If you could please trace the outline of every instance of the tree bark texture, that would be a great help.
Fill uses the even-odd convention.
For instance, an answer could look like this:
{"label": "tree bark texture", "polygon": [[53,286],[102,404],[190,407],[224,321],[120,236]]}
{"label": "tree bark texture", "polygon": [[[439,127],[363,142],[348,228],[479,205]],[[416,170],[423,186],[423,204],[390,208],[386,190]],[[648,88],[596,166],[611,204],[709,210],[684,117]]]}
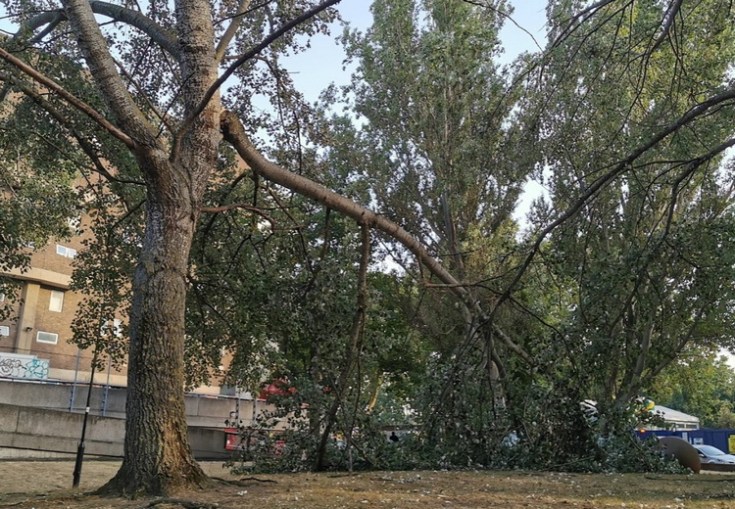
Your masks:
{"label": "tree bark texture", "polygon": [[[192,213],[189,186],[181,182],[169,181],[163,194],[149,191],[146,214],[146,232],[133,283],[133,303],[130,318],[130,333],[126,433],[123,463],[119,471],[102,491],[128,494],[170,494],[181,488],[205,484],[206,477],[193,458],[189,445],[184,400],[184,323],[188,259],[195,226],[196,215]],[[162,161],[157,173],[176,174],[183,171],[171,172],[167,161]]]}

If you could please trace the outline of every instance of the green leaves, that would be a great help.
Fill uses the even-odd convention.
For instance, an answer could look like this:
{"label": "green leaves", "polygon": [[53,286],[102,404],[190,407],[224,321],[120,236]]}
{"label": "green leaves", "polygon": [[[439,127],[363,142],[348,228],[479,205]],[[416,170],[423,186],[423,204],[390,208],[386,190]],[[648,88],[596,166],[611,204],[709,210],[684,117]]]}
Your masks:
{"label": "green leaves", "polygon": [[648,389],[651,397],[659,404],[680,410],[700,418],[702,427],[729,428],[735,420],[733,401],[735,394],[735,373],[722,357],[705,348],[690,348],[678,359],[663,371],[660,377],[653,381]]}
{"label": "green leaves", "polygon": [[[585,22],[568,22],[577,8],[559,1],[553,8],[557,29],[540,77],[541,93],[533,99],[537,103],[522,114],[528,124],[538,129],[538,164],[544,164],[549,191],[548,205],[540,217],[544,217],[550,207],[560,213],[572,207],[614,167],[634,153],[626,171],[588,199],[580,211],[554,230],[538,266],[549,271],[548,277],[567,286],[574,302],[564,302],[568,313],[560,326],[563,351],[580,369],[572,371],[585,395],[616,414],[686,348],[708,348],[726,343],[732,320],[733,278],[730,261],[732,216],[723,205],[733,198],[728,187],[714,184],[731,173],[722,163],[722,141],[730,137],[729,113],[704,116],[645,151],[637,152],[643,143],[703,99],[720,90],[733,57],[731,39],[724,45],[718,34],[731,30],[731,23],[707,18],[710,13],[725,6],[715,1],[702,3],[684,2],[673,18],[657,2],[610,3]],[[720,112],[730,111],[731,104],[724,103]]]}

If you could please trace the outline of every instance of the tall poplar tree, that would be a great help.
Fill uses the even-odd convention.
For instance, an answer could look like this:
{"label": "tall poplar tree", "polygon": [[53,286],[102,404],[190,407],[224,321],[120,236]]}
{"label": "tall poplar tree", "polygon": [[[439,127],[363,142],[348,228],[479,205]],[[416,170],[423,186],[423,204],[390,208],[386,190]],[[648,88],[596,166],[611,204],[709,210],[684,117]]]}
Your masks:
{"label": "tall poplar tree", "polygon": [[[437,407],[457,405],[449,414],[478,413],[477,422],[483,430],[495,419],[492,391],[498,401],[502,399],[498,371],[504,372],[508,348],[524,351],[504,329],[509,321],[487,319],[487,305],[502,288],[503,274],[512,266],[516,227],[512,215],[530,168],[516,150],[520,136],[512,113],[521,89],[513,79],[514,71],[497,63],[503,50],[498,34],[512,8],[504,1],[471,3],[448,0],[373,1],[374,25],[364,34],[353,32],[346,37],[348,53],[358,62],[350,92],[358,126],[350,137],[356,148],[347,157],[371,162],[360,166],[355,175],[372,191],[377,210],[407,226],[460,281],[467,283],[467,292],[483,305],[455,305],[455,298],[441,282],[422,272],[421,262],[393,242],[392,257],[416,283],[417,289],[405,306],[414,309],[416,328],[430,341],[432,349],[463,378],[473,378],[482,387],[475,400],[452,374],[444,386],[434,386]],[[454,419],[440,411],[426,413],[442,433],[455,434]],[[484,433],[474,426],[473,433]]]}

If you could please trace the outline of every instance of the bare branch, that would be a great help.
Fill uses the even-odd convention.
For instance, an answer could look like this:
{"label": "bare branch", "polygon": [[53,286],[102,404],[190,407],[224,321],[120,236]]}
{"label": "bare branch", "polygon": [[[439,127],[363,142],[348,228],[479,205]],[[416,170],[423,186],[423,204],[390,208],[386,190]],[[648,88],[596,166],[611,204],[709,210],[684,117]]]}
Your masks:
{"label": "bare branch", "polygon": [[[582,10],[567,20],[563,21],[567,25],[562,30],[558,37],[548,47],[553,48],[557,47],[567,38],[580,27],[585,20],[593,16],[596,12],[617,0],[601,0],[593,4]],[[628,0],[625,7],[626,7],[632,4],[634,0]]]}
{"label": "bare branch", "polygon": [[350,333],[350,340],[347,346],[342,369],[334,385],[335,397],[325,417],[324,429],[322,433],[316,456],[316,470],[322,470],[327,442],[338,411],[343,401],[348,384],[349,377],[359,353],[366,317],[368,291],[367,286],[367,275],[371,251],[370,228],[367,224],[361,223],[361,256],[358,274],[358,283],[355,314]]}
{"label": "bare branch", "polygon": [[211,86],[203,98],[199,106],[182,124],[180,131],[184,132],[198,115],[204,110],[206,106],[215,94],[224,83],[238,68],[258,54],[282,36],[297,26],[313,18],[328,8],[340,2],[342,0],[325,0],[325,1],[284,24],[270,34],[256,46],[239,57],[233,62]]}
{"label": "bare branch", "polygon": [[92,107],[66,90],[60,85],[2,48],[0,48],[0,58],[14,66],[35,81],[49,90],[55,92],[72,106],[86,115],[93,120],[104,129],[127,146],[131,148],[135,146],[134,141],[125,133],[118,128]]}
{"label": "bare branch", "polygon": [[244,13],[248,11],[252,0],[241,0],[236,13],[231,22],[219,42],[215,54],[215,61],[220,62],[223,60],[227,47],[241,25]]}
{"label": "bare branch", "polygon": [[246,204],[239,203],[237,204],[232,204],[213,207],[200,207],[200,212],[215,214],[237,209],[247,210],[255,213],[270,223],[271,227],[275,227],[276,221],[267,214],[266,212],[259,208]]}
{"label": "bare branch", "polygon": [[490,10],[503,17],[507,19],[515,26],[530,37],[535,45],[539,50],[543,49],[537,40],[531,32],[522,26],[515,20],[513,16],[506,12],[502,10],[495,7],[489,3],[484,3],[477,0],[462,0],[466,3]]}

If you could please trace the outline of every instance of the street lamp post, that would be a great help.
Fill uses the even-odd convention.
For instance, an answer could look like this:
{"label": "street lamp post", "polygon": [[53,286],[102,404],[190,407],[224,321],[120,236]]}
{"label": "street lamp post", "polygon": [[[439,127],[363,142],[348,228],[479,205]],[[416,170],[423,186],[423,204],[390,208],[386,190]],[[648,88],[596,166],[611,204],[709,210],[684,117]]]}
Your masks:
{"label": "street lamp post", "polygon": [[98,349],[96,345],[95,347],[92,359],[90,379],[89,383],[82,429],[81,434],[81,438],[78,446],[73,474],[73,487],[75,488],[79,486],[81,475],[85,445],[85,437],[90,410],[91,396],[93,386],[93,382],[97,360]]}

